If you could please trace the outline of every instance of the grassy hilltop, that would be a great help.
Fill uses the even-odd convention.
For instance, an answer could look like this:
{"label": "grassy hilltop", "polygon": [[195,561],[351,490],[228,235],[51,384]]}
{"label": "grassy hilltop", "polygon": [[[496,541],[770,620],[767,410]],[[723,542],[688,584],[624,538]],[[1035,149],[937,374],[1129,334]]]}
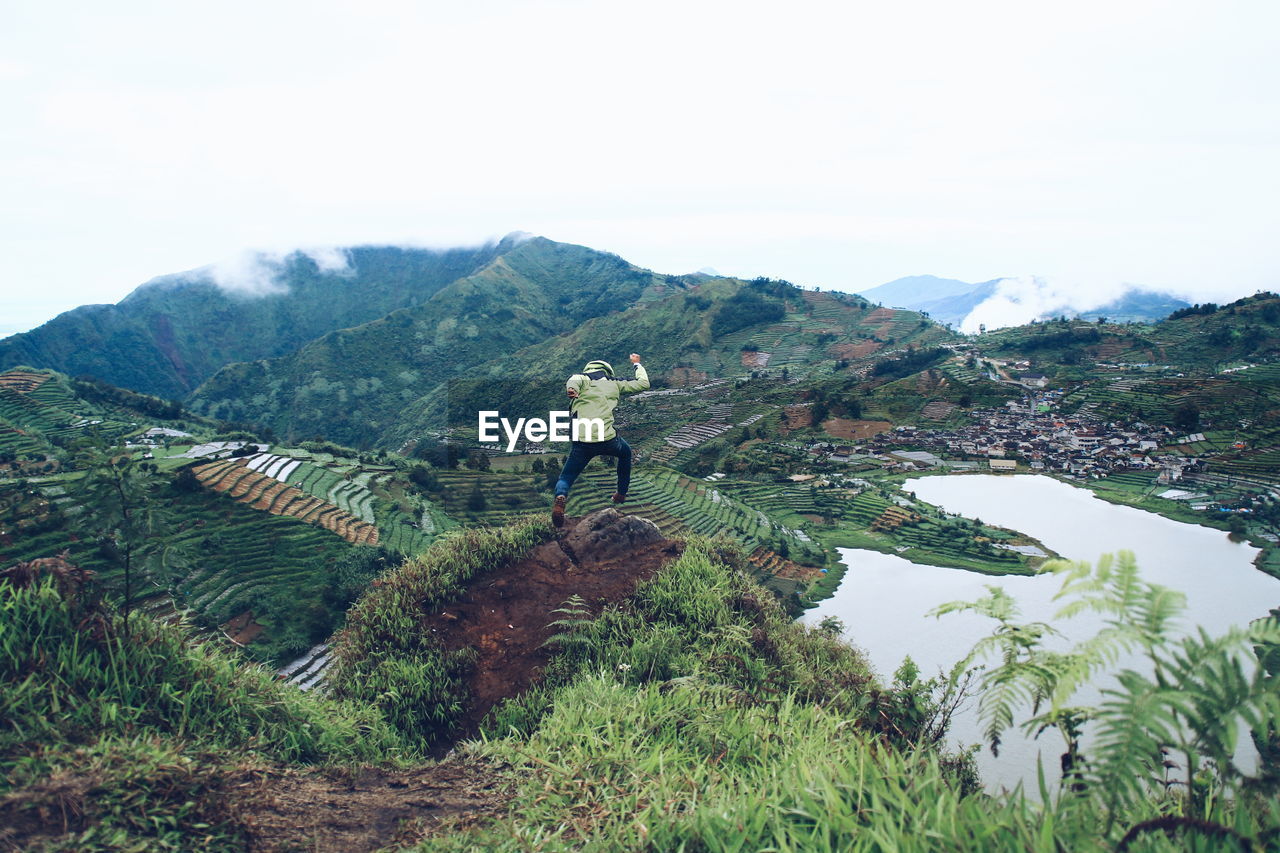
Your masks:
{"label": "grassy hilltop", "polygon": [[[624,850],[1110,850],[1123,838],[1131,850],[1208,850],[1234,838],[1265,842],[1280,819],[1267,775],[1243,778],[1224,765],[1205,764],[1191,791],[1161,788],[1160,714],[1125,704],[1099,717],[1103,735],[1073,783],[1058,792],[1057,773],[1046,766],[1042,804],[1020,792],[990,796],[979,791],[967,761],[939,746],[953,696],[919,680],[908,663],[886,684],[830,632],[797,626],[751,578],[743,553],[724,542],[665,540],[646,522],[597,516],[570,530],[571,551],[542,520],[453,536],[384,576],[356,605],[335,644],[338,663],[328,696],[302,692],[208,644],[187,643],[182,626],[97,609],[80,573],[56,560],[11,569],[0,582],[0,682],[4,683],[0,749],[0,842],[29,849],[205,849]],[[1237,718],[1280,721],[1268,675],[1230,686],[1202,671],[1257,643],[1280,649],[1280,630],[1262,625],[1252,633],[1186,649],[1194,661],[1165,663],[1168,679],[1189,698],[1180,708],[1208,754]],[[497,643],[460,650],[432,625],[493,638],[489,608],[523,606],[510,597],[534,566],[565,562],[540,621],[498,631]],[[1145,628],[1154,651],[1170,611],[1168,598],[1135,582],[1120,565],[1117,631]],[[511,661],[510,644],[520,645],[518,666],[540,665],[546,673],[532,689],[486,677]],[[1158,708],[1168,699],[1139,678],[1126,684],[1121,699]],[[993,672],[1011,688],[1043,667],[1006,667]],[[587,587],[611,591],[603,597],[551,603],[559,594]],[[491,697],[487,715],[468,715],[481,693]],[[1068,728],[1086,709],[1064,708]]]}

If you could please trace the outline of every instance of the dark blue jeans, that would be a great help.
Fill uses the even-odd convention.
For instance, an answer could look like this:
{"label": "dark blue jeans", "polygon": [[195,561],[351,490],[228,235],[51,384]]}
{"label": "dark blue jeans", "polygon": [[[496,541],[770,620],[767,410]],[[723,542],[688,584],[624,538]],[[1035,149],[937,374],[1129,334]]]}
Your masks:
{"label": "dark blue jeans", "polygon": [[632,458],[631,448],[621,437],[615,436],[613,439],[601,442],[571,442],[571,448],[555,487],[555,496],[567,495],[572,485],[590,460],[601,455],[616,457],[618,461],[617,468],[617,492],[623,495],[627,493],[630,481]]}

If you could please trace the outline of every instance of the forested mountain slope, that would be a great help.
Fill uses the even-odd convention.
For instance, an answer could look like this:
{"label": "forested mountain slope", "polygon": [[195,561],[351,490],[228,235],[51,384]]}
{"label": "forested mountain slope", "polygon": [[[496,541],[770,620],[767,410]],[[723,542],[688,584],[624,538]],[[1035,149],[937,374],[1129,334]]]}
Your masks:
{"label": "forested mountain slope", "polygon": [[526,346],[572,331],[591,318],[626,309],[654,291],[687,288],[690,280],[653,274],[612,255],[536,237],[510,250],[477,272],[447,285],[420,304],[356,327],[332,332],[281,358],[229,365],[212,377],[191,396],[191,407],[218,419],[262,423],[289,440],[316,435],[358,446],[369,446],[398,419],[403,409],[441,384],[487,366]]}
{"label": "forested mountain slope", "polygon": [[442,251],[388,247],[359,247],[345,250],[347,269],[321,269],[309,256],[295,252],[276,265],[264,258],[259,273],[273,277],[265,292],[252,293],[219,287],[209,269],[161,277],[139,287],[117,305],[82,305],[30,331],[0,340],[0,370],[21,364],[55,369],[73,376],[89,375],[122,387],[170,398],[182,398],[226,363],[280,356],[327,332],[373,320],[395,310],[420,304],[447,284],[472,273],[514,247],[521,238],[512,236],[494,245]]}

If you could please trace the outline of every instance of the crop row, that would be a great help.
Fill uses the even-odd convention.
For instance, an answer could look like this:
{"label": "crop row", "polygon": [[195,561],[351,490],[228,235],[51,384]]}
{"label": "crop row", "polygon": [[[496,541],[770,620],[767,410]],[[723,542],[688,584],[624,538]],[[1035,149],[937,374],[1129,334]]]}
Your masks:
{"label": "crop row", "polygon": [[1210,472],[1233,474],[1255,478],[1269,482],[1280,482],[1280,448],[1270,448],[1243,453],[1236,457],[1217,458],[1210,461],[1208,467]]}
{"label": "crop row", "polygon": [[225,493],[243,503],[275,515],[290,516],[327,529],[354,544],[378,544],[378,530],[376,526],[358,519],[350,513],[314,496],[246,467],[241,460],[222,460],[197,466],[193,470],[198,480],[211,489]]}
{"label": "crop row", "polygon": [[[177,494],[168,507],[167,524],[155,532],[181,576],[178,585],[180,601],[221,621],[253,605],[262,597],[281,590],[311,590],[327,566],[350,546],[328,532],[286,517],[257,512],[240,503],[225,500],[207,491]],[[62,526],[13,538],[7,546],[0,534],[0,563],[50,556],[68,549],[72,563],[98,572],[98,578],[119,594],[122,568],[97,548],[93,534],[79,529],[79,520],[90,516],[74,512]],[[134,576],[134,601],[147,608],[168,611],[164,604],[168,591],[141,573]],[[7,514],[0,527],[14,525],[21,521]]]}
{"label": "crop row", "polygon": [[0,418],[0,452],[12,453],[16,456],[32,455],[40,452],[47,448],[40,442],[4,421]]}
{"label": "crop row", "polygon": [[17,370],[10,370],[0,374],[0,387],[10,389],[18,393],[28,394],[34,391],[51,378],[52,374]]}

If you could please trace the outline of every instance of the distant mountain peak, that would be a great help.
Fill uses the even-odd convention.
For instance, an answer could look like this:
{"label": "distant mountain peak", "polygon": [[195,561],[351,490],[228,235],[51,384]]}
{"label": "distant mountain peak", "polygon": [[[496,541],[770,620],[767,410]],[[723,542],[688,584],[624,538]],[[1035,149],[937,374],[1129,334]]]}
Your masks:
{"label": "distant mountain peak", "polygon": [[921,311],[940,323],[974,332],[981,322],[988,330],[1064,315],[1096,319],[1102,315],[1119,322],[1135,321],[1148,322],[1158,320],[1188,303],[1171,294],[1127,283],[1117,290],[1119,295],[1104,304],[1073,299],[1069,292],[1042,278],[1032,276],[997,278],[979,284],[929,275],[907,276],[863,291],[861,295],[886,306]]}

